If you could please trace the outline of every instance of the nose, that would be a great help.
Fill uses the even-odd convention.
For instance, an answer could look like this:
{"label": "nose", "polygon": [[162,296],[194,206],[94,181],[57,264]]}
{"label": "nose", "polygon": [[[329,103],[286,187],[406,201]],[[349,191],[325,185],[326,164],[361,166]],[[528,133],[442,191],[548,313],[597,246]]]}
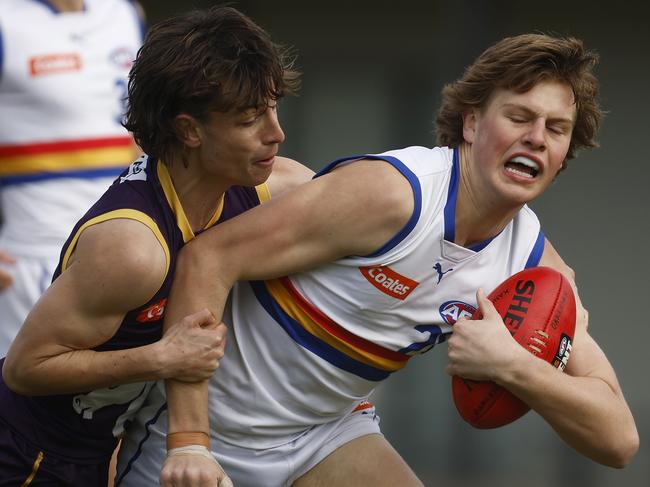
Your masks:
{"label": "nose", "polygon": [[538,149],[544,149],[546,146],[546,121],[542,118],[536,118],[532,124],[528,126],[528,129],[524,135],[523,140],[524,143],[532,148]]}
{"label": "nose", "polygon": [[265,116],[267,119],[264,136],[263,140],[265,144],[278,144],[282,143],[285,139],[285,135],[281,127],[277,114],[277,110],[272,108],[268,108]]}

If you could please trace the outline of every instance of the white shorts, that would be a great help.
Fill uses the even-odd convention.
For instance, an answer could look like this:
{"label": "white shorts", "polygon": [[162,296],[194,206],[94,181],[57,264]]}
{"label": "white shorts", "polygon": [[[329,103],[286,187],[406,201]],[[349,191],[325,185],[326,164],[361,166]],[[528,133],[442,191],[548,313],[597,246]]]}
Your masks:
{"label": "white shorts", "polygon": [[52,252],[53,258],[34,258],[19,256],[14,256],[16,264],[1,264],[3,269],[10,272],[14,280],[12,285],[0,293],[0,357],[4,357],[30,310],[51,282],[52,277],[58,263],[60,249]]}
{"label": "white shorts", "polygon": [[[354,439],[370,434],[380,434],[379,419],[372,404],[365,403],[351,413],[334,421],[309,428],[290,442],[270,449],[258,450],[238,446],[212,439],[213,453],[236,487],[279,487],[289,486],[339,447]],[[137,487],[158,486],[160,471],[166,455],[165,438],[167,420],[166,405],[154,400],[148,402],[138,414],[138,418],[149,417],[149,421],[136,423],[130,426],[120,448],[115,487]],[[154,387],[151,395],[159,395],[159,387]]]}

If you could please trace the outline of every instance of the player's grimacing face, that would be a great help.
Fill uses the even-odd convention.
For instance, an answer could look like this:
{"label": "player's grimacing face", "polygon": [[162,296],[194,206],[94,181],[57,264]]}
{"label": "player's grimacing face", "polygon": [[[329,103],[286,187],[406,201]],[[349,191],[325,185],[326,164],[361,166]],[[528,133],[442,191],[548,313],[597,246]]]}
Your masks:
{"label": "player's grimacing face", "polygon": [[213,113],[205,127],[207,137],[202,146],[202,156],[207,171],[234,184],[251,186],[263,183],[271,173],[275,156],[285,137],[277,118],[277,102],[272,100],[265,111],[260,112],[254,108],[223,113],[217,112]]}
{"label": "player's grimacing face", "polygon": [[469,135],[472,145],[472,158],[475,168],[486,184],[503,196],[519,204],[526,203],[540,195],[552,182],[561,168],[569,147],[576,114],[573,92],[569,85],[555,81],[541,81],[527,92],[521,93],[503,89],[495,91],[485,108],[474,112],[473,128]]}

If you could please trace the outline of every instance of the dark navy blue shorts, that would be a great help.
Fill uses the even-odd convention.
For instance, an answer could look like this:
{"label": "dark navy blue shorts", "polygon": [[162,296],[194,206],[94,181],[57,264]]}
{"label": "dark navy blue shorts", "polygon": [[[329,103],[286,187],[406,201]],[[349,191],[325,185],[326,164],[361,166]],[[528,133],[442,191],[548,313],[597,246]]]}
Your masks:
{"label": "dark navy blue shorts", "polygon": [[[41,487],[106,487],[108,477],[109,459],[96,463],[77,463],[43,451],[24,440],[7,426],[4,422],[0,422],[0,487],[36,486]],[[69,439],[74,442],[74,437]]]}

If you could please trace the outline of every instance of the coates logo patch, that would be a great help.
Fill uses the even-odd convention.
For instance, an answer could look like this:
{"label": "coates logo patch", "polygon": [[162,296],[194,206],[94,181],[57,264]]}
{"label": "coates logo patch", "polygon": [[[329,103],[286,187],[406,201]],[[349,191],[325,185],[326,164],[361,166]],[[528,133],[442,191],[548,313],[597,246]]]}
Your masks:
{"label": "coates logo patch", "polygon": [[140,312],[136,319],[138,322],[143,323],[157,321],[163,318],[166,304],[168,298],[163,298],[162,300],[146,308]]}
{"label": "coates logo patch", "polygon": [[440,315],[447,324],[452,325],[459,319],[463,317],[470,318],[477,309],[473,306],[461,301],[453,300],[444,303],[440,306],[439,311]]}
{"label": "coates logo patch", "polygon": [[82,64],[81,56],[76,53],[63,53],[59,54],[53,54],[33,57],[29,59],[29,67],[31,76],[38,76],[63,73],[68,72],[72,72],[81,70]]}
{"label": "coates logo patch", "polygon": [[372,285],[383,293],[400,300],[404,300],[419,284],[418,282],[405,277],[386,266],[374,266],[370,267],[360,267],[359,269],[362,274]]}

